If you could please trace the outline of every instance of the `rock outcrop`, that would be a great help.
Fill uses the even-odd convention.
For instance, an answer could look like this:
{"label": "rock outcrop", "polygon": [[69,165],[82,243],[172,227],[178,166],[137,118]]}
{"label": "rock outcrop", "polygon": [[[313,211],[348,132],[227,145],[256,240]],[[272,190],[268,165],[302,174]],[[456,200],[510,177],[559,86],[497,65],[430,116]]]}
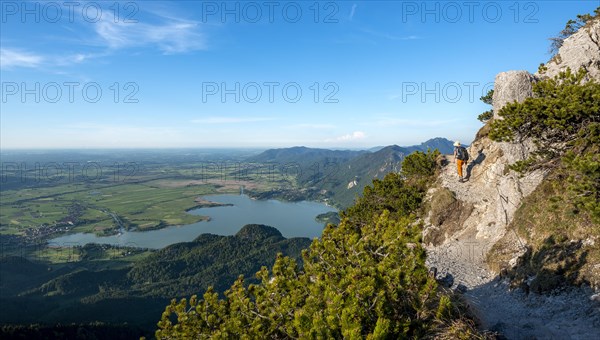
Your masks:
{"label": "rock outcrop", "polygon": [[[523,198],[532,193],[542,181],[545,174],[541,171],[534,171],[523,176],[508,169],[508,165],[528,158],[533,148],[532,143],[517,144],[511,143],[496,143],[486,137],[476,141],[468,148],[471,158],[466,169],[467,181],[463,183],[459,182],[456,167],[451,157],[447,156],[439,180],[441,188],[433,189],[428,193],[432,199],[445,188],[453,192],[458,203],[454,207],[464,207],[465,211],[454,215],[461,216],[461,227],[442,238],[443,242],[429,244],[429,254],[432,261],[436,259],[451,260],[451,263],[437,263],[436,267],[442,271],[447,270],[457,277],[457,281],[472,287],[485,283],[493,278],[492,274],[488,273],[484,257],[495,243],[506,235],[508,227]],[[439,228],[444,229],[448,226],[431,224],[429,217],[424,237],[425,242],[431,239],[430,235],[439,234]],[[515,234],[513,249],[517,252],[516,256],[525,251],[524,243]],[[462,263],[462,269],[452,268],[452,264]],[[468,213],[466,219],[462,213]]]}
{"label": "rock outcrop", "polygon": [[553,77],[564,71],[568,68],[575,71],[582,67],[588,71],[587,79],[593,78],[599,81],[600,77],[600,20],[597,19],[588,26],[582,28],[576,33],[564,40],[563,44],[556,55],[545,65],[546,69],[542,72],[538,72],[534,75],[539,78],[548,77]]}
{"label": "rock outcrop", "polygon": [[[469,207],[469,211],[452,215],[460,217],[461,227],[444,231],[444,225],[433,225],[430,218],[425,219],[426,226],[424,236],[425,241],[435,239],[429,246],[431,262],[438,258],[449,263],[467,262],[475,267],[466,270],[462,279],[464,283],[475,285],[486,281],[474,280],[469,271],[482,273],[487,271],[484,259],[491,247],[500,239],[512,240],[515,259],[520,255],[524,245],[517,235],[507,235],[507,229],[523,199],[535,190],[542,181],[546,174],[539,170],[523,175],[510,171],[508,165],[527,158],[536,149],[531,141],[520,143],[495,143],[485,136],[474,141],[468,149],[471,156],[467,170],[468,183],[459,183],[453,159],[448,158],[439,179],[440,187],[453,191],[457,203],[452,207]],[[533,83],[539,79],[554,76],[570,67],[573,71],[583,67],[588,71],[588,79],[600,80],[600,19],[596,19],[565,40],[555,57],[544,66],[544,72],[533,75],[526,71],[511,71],[499,73],[495,80],[493,103],[495,118],[502,107],[511,102],[521,102],[532,95]],[[436,195],[436,188],[429,192],[430,199]],[[458,283],[462,280],[460,273],[454,273]],[[443,272],[444,262],[435,266]]]}
{"label": "rock outcrop", "polygon": [[[429,190],[428,197],[432,203],[436,201],[436,195],[447,195],[448,190],[453,193],[448,208],[462,210],[445,213],[442,219],[432,215],[425,219],[424,242],[428,251],[428,266],[437,268],[438,278],[453,277],[453,286],[457,287],[462,284],[465,298],[486,328],[496,328],[510,339],[533,338],[586,338],[600,329],[600,308],[590,307],[585,293],[576,293],[572,296],[546,297],[526,297],[517,292],[509,292],[505,282],[493,279],[498,275],[490,271],[486,263],[486,257],[496,242],[502,240],[513,266],[517,264],[517,260],[526,250],[526,242],[508,228],[524,198],[531,194],[539,185],[547,174],[539,170],[522,175],[509,169],[508,165],[527,158],[535,149],[531,140],[520,143],[500,143],[492,141],[480,130],[478,137],[468,149],[471,158],[468,163],[467,172],[468,182],[459,183],[456,167],[451,156],[445,156],[437,188]],[[583,66],[588,72],[588,79],[600,80],[600,19],[565,40],[557,55],[542,68],[544,72],[533,75],[526,71],[510,71],[501,73],[496,76],[493,100],[494,118],[497,119],[499,110],[510,102],[521,102],[533,95],[533,83],[539,79],[555,76],[569,67],[574,71]],[[580,307],[565,310],[566,300]],[[453,216],[457,217],[450,221],[446,221]],[[567,324],[574,326],[568,329]]]}
{"label": "rock outcrop", "polygon": [[596,19],[587,26],[581,29],[576,33],[564,40],[563,44],[555,56],[543,66],[545,67],[533,75],[525,70],[501,72],[496,76],[494,89],[493,104],[494,118],[499,118],[498,113],[502,107],[509,103],[516,101],[521,103],[527,98],[532,96],[533,83],[539,79],[552,78],[565,71],[569,68],[574,71],[584,68],[587,72],[585,80],[595,79],[600,82],[600,20]]}
{"label": "rock outcrop", "polygon": [[502,107],[509,103],[516,101],[518,102],[522,102],[527,98],[533,96],[533,83],[536,78],[527,71],[506,71],[498,74],[495,79],[493,101],[493,105],[494,119],[499,118],[498,113]]}

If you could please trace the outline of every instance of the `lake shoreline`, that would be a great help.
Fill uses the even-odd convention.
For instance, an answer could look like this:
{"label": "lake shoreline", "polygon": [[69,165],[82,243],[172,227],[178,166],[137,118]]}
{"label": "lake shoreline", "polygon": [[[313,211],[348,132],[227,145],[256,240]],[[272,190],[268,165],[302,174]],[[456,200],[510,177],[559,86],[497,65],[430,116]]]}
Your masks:
{"label": "lake shoreline", "polygon": [[160,249],[171,244],[190,241],[202,234],[229,235],[234,235],[240,227],[249,224],[262,224],[271,226],[277,229],[287,238],[300,237],[312,238],[321,236],[325,221],[316,217],[325,214],[337,213],[337,209],[316,201],[286,202],[278,199],[258,200],[247,195],[231,194],[208,194],[196,199],[197,205],[185,211],[199,218],[200,221],[183,225],[167,225],[163,223],[154,228],[145,228],[141,230],[123,230],[115,235],[105,236],[99,236],[94,233],[71,233],[50,239],[47,243],[57,243],[85,245],[91,243],[134,246],[144,248]]}
{"label": "lake shoreline", "polygon": [[224,206],[233,206],[233,204],[216,202],[204,199],[203,197],[199,197],[195,199],[196,205],[193,207],[184,210],[187,212],[189,212],[196,209],[203,208],[221,207]]}

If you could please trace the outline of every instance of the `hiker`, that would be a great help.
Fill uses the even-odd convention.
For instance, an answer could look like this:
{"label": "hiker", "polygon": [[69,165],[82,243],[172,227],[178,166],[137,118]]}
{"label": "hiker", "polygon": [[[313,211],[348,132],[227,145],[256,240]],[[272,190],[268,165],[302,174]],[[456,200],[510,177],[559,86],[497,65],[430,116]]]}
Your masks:
{"label": "hiker", "polygon": [[463,167],[467,162],[469,158],[468,152],[467,151],[465,147],[461,146],[461,144],[459,141],[455,141],[454,146],[454,156],[455,162],[457,165],[458,174],[459,178],[459,182],[464,182],[463,177]]}

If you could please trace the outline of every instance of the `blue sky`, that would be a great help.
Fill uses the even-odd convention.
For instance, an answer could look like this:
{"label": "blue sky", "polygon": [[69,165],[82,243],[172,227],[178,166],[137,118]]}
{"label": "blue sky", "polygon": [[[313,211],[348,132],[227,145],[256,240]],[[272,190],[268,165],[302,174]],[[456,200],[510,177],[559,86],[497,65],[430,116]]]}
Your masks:
{"label": "blue sky", "polygon": [[0,127],[0,148],[27,148],[282,147],[298,145],[333,148],[358,148],[389,144],[410,145],[438,136],[470,142],[481,125],[476,116],[489,108],[478,100],[499,72],[516,69],[535,72],[539,64],[548,60],[549,38],[562,29],[567,21],[582,13],[592,13],[600,1],[487,1],[483,2],[441,1],[346,1],[328,2],[260,1],[252,2],[218,1],[46,2],[1,0],[0,60],[2,89]]}

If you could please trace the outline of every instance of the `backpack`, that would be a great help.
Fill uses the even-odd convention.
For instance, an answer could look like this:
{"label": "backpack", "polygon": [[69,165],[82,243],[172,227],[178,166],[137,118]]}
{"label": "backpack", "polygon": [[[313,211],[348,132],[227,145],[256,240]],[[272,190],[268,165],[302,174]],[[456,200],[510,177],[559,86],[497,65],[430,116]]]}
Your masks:
{"label": "backpack", "polygon": [[457,157],[459,160],[468,161],[469,159],[469,155],[465,147],[461,146],[457,148]]}

